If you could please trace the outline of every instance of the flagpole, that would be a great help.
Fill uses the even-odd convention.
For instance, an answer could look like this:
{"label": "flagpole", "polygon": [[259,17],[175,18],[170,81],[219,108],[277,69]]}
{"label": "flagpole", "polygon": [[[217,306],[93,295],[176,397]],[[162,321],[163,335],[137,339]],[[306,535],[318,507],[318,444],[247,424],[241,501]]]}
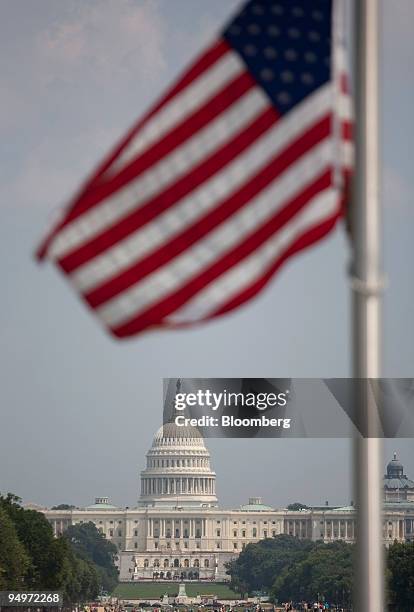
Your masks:
{"label": "flagpole", "polygon": [[[356,52],[355,57],[355,169],[355,176],[352,226],[354,259],[352,272],[353,308],[353,378],[379,378],[381,357],[381,219],[379,195],[379,83],[379,0],[355,0],[354,7]],[[382,442],[377,432],[378,422],[377,409],[369,385],[361,385],[357,399],[359,412],[368,429],[368,437],[355,440],[355,457],[356,493],[358,508],[356,604],[357,612],[382,612],[384,608],[384,586],[381,477],[382,469]]]}

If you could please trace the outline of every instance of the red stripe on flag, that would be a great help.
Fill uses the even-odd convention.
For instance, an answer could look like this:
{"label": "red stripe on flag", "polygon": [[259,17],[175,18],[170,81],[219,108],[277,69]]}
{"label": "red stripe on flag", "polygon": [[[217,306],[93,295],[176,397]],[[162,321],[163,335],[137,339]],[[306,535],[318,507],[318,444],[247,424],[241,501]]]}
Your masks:
{"label": "red stripe on flag", "polygon": [[100,234],[83,246],[75,250],[59,260],[59,264],[65,272],[70,272],[84,263],[92,259],[147,223],[175,204],[179,199],[183,198],[235,158],[262,134],[266,131],[278,120],[278,116],[274,108],[270,107],[252,122],[232,140],[197,166],[189,173],[177,181],[160,194],[146,202],[123,219]]}
{"label": "red stripe on flag", "polygon": [[329,115],[323,119],[272,159],[267,166],[255,175],[234,194],[222,202],[213,210],[172,240],[166,243],[160,248],[118,275],[87,294],[85,298],[92,307],[98,306],[135,284],[188,248],[208,234],[250,201],[254,197],[285,171],[294,162],[329,135],[331,123]]}
{"label": "red stripe on flag", "polygon": [[241,261],[261,245],[284,225],[316,195],[331,186],[332,176],[332,169],[329,169],[291,201],[287,203],[283,210],[277,212],[265,225],[261,227],[235,248],[229,252],[223,257],[187,283],[177,291],[147,309],[131,320],[118,326],[111,328],[111,332],[117,337],[121,338],[141,331],[148,326],[153,326],[184,304],[195,295],[227,270]]}
{"label": "red stripe on flag", "polygon": [[254,283],[245,290],[241,292],[215,311],[209,314],[204,320],[223,315],[232,309],[241,305],[252,298],[263,288],[264,288],[284,262],[292,256],[314,243],[318,241],[331,231],[340,216],[340,207],[338,204],[338,212],[333,215],[322,223],[311,229],[295,240],[272,265],[268,271]]}
{"label": "red stripe on flag", "polygon": [[341,125],[341,136],[343,140],[348,141],[352,141],[353,139],[353,122],[351,121],[343,121]]}
{"label": "red stripe on flag", "polygon": [[139,132],[146,122],[156,114],[163,106],[200,76],[204,72],[210,68],[227,53],[232,50],[224,39],[219,39],[198,58],[194,61],[189,69],[185,70],[183,76],[178,78],[178,80],[143,117],[138,120],[130,129],[126,136],[103,164],[97,170],[95,178],[101,175],[107,170]]}
{"label": "red stripe on flag", "polygon": [[144,171],[167,155],[208,124],[216,117],[227,109],[244,94],[256,84],[250,74],[244,72],[231,82],[205,105],[168,133],[160,140],[147,149],[125,168],[105,182],[98,185],[92,190],[87,192],[75,210],[68,214],[64,225],[68,224],[85,212],[98,205],[113,194],[126,186],[129,182],[138,178]]}
{"label": "red stripe on flag", "polygon": [[342,93],[348,94],[350,93],[349,78],[348,74],[346,72],[342,72],[340,76],[339,84],[339,88]]}
{"label": "red stripe on flag", "polygon": [[88,192],[102,180],[104,174],[129,144],[148,120],[164,105],[180,92],[205,71],[211,67],[227,53],[232,50],[224,39],[219,39],[205,51],[185,70],[183,74],[149,111],[135,123],[121,140],[104,159],[81,186],[66,208],[65,215],[47,235],[36,251],[37,260],[43,260],[53,239],[66,224],[70,215],[74,218],[83,212],[83,200]]}
{"label": "red stripe on flag", "polygon": [[200,55],[201,56],[192,63],[191,67],[184,71],[183,76],[178,78],[177,82],[160,98],[150,110],[131,127],[127,134],[112,152],[109,156],[98,168],[93,178],[90,179],[92,184],[104,174],[139,133],[141,129],[149,119],[153,117],[164,105],[188,86],[204,72],[210,68],[227,53],[232,49],[224,39],[220,39]]}

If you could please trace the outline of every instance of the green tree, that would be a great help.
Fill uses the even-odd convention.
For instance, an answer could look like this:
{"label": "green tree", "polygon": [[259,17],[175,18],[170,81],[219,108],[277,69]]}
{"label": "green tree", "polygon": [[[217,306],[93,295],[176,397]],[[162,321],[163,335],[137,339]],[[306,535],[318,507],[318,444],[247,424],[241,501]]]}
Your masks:
{"label": "green tree", "polygon": [[118,572],[114,562],[117,555],[117,549],[114,544],[108,541],[92,522],[89,522],[70,526],[63,535],[67,539],[76,555],[82,559],[91,561],[95,565],[102,588],[106,591],[112,591],[118,581]]}
{"label": "green tree", "polygon": [[67,504],[63,503],[63,504],[56,505],[51,508],[53,510],[71,510],[76,508],[76,506],[74,505]]}
{"label": "green tree", "polygon": [[313,543],[312,547],[300,558],[296,558],[293,563],[286,565],[283,571],[276,577],[272,589],[273,597],[280,600],[298,599],[315,600],[318,594],[323,595],[327,601],[341,602],[348,599],[353,587],[353,565],[354,547],[342,541],[326,544],[319,542]]}
{"label": "green tree", "polygon": [[[66,537],[55,538],[50,524],[42,513],[22,508],[18,497],[10,493],[4,496],[0,495],[0,588],[49,589],[62,591],[66,602],[76,603],[94,599],[105,586],[99,569],[91,559],[78,555]],[[105,573],[105,585],[109,579]]]}
{"label": "green tree", "polygon": [[279,535],[271,539],[266,539],[254,544],[248,544],[235,561],[229,565],[228,572],[230,574],[232,587],[238,592],[250,592],[270,589],[274,583],[275,577],[281,573],[285,567],[297,559],[302,559],[313,543],[287,535]]}
{"label": "green tree", "polygon": [[0,507],[0,589],[7,590],[14,590],[20,588],[23,584],[24,578],[29,565],[29,558],[25,550],[18,537],[14,524],[5,510]]}
{"label": "green tree", "polygon": [[292,503],[287,506],[287,510],[296,511],[298,511],[304,509],[309,509],[309,506],[300,502],[296,502]]}
{"label": "green tree", "polygon": [[29,567],[25,579],[25,583],[26,587],[36,589],[49,588],[53,588],[54,574],[53,572],[55,540],[51,526],[43,514],[33,510],[26,510],[19,505],[20,499],[12,494],[5,496],[0,496],[0,506],[6,511],[13,522],[19,539],[23,545],[30,559]]}
{"label": "green tree", "polygon": [[56,540],[55,562],[56,561],[55,573],[56,587],[63,592],[65,601],[74,603],[94,600],[102,589],[98,570],[90,560],[83,559],[76,555],[67,539],[62,536]]}
{"label": "green tree", "polygon": [[290,535],[279,535],[274,538],[247,545],[238,558],[228,565],[232,588],[239,592],[269,591],[274,600],[281,601],[306,599],[311,600],[322,594],[330,601],[345,602],[350,600],[353,581],[353,563],[354,547],[341,541],[325,544],[320,541],[301,540]]}
{"label": "green tree", "polygon": [[402,612],[408,612],[413,610],[414,606],[414,542],[408,543],[395,543],[389,547],[387,555],[387,574],[388,582],[389,600],[395,610]]}

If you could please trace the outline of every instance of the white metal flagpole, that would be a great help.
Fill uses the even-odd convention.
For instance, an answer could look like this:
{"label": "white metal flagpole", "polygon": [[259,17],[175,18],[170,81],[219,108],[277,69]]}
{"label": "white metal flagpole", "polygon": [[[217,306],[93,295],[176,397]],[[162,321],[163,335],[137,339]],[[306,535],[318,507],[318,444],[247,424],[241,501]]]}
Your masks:
{"label": "white metal flagpole", "polygon": [[[381,220],[379,194],[379,8],[379,0],[356,0],[354,4],[355,18],[355,147],[355,178],[352,215],[353,250],[354,254],[352,283],[353,295],[353,372],[355,378],[379,378],[381,354],[381,296],[382,288],[381,259]],[[381,474],[382,470],[382,442],[377,433],[378,421],[377,408],[369,384],[359,386],[358,407],[367,428],[367,437],[358,439],[355,445],[355,468],[358,517],[357,546],[356,611],[361,612],[382,612],[384,608],[384,587]]]}

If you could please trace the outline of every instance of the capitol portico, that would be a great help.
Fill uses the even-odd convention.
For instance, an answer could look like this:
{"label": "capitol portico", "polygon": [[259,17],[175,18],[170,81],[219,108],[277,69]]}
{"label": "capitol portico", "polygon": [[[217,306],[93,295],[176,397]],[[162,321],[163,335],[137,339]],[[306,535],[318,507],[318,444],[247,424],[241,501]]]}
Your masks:
{"label": "capitol portico", "polygon": [[[120,581],[185,579],[222,581],[228,579],[225,563],[240,553],[247,544],[282,534],[289,534],[295,537],[330,542],[339,539],[354,543],[356,534],[354,506],[336,507],[327,505],[299,510],[275,509],[262,503],[261,498],[250,498],[249,503],[237,509],[227,510],[219,508],[216,493],[216,475],[210,465],[210,454],[198,430],[169,423],[157,432],[146,457],[146,465],[141,474],[141,489],[137,507],[124,509],[111,505],[106,497],[96,498],[95,503],[83,509],[43,510],[57,535],[73,524],[91,521],[119,549]],[[384,499],[383,532],[385,542],[414,540],[414,483],[405,476],[396,456],[388,465],[384,481]]]}

